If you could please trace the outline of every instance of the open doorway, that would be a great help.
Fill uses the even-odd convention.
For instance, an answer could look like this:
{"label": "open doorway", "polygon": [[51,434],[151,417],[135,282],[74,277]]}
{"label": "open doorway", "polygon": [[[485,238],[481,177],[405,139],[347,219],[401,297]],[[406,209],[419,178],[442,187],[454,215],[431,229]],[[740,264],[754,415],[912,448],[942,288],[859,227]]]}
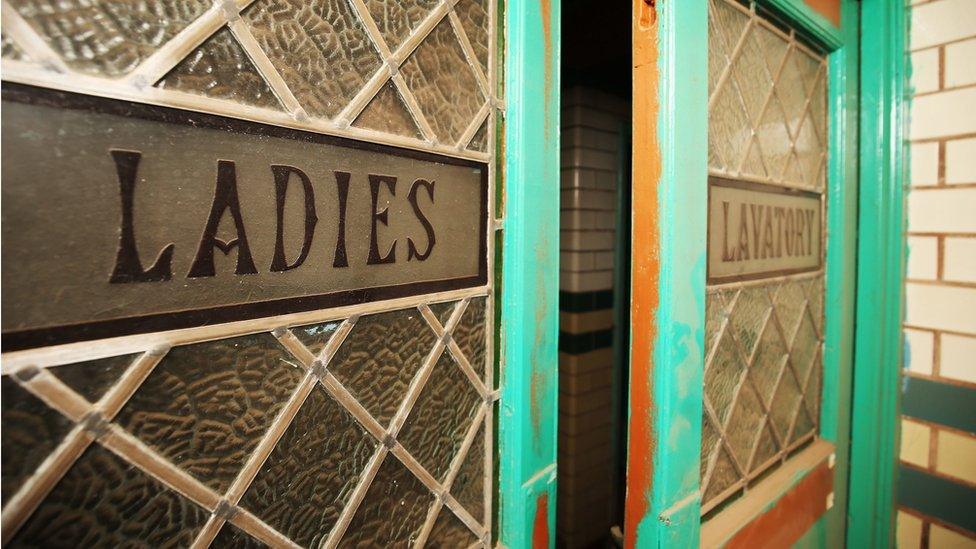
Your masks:
{"label": "open doorway", "polygon": [[630,4],[623,2],[592,3],[574,2],[563,5],[562,34],[561,162],[559,396],[557,547],[615,547],[614,526],[622,527],[625,486],[627,395],[629,365],[630,209],[631,43]]}

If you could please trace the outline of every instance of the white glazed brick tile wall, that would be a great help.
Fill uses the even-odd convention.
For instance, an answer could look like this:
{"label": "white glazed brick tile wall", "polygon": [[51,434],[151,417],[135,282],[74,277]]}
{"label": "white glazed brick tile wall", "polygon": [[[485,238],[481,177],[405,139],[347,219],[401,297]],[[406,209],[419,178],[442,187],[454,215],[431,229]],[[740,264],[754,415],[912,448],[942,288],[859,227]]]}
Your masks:
{"label": "white glazed brick tile wall", "polygon": [[[910,49],[913,96],[910,131],[911,165],[907,209],[908,215],[905,338],[905,375],[976,389],[976,0],[912,0]],[[976,439],[971,434],[902,417],[900,462],[964,484],[976,485]],[[897,512],[897,543],[900,548],[921,548],[976,547],[976,535],[904,507]]]}
{"label": "white glazed brick tile wall", "polygon": [[915,0],[911,13],[911,49],[913,100],[911,108],[911,169],[907,208],[908,224],[908,252],[906,294],[906,366],[910,374],[936,378],[942,381],[976,385],[976,354],[957,352],[961,341],[969,343],[962,348],[976,349],[976,0]]}
{"label": "white glazed brick tile wall", "polygon": [[589,292],[612,289],[614,276],[614,248],[616,244],[617,183],[620,176],[620,144],[622,123],[629,118],[629,107],[618,99],[594,90],[575,88],[563,94],[562,116],[560,201],[561,221],[560,290],[571,292]]}

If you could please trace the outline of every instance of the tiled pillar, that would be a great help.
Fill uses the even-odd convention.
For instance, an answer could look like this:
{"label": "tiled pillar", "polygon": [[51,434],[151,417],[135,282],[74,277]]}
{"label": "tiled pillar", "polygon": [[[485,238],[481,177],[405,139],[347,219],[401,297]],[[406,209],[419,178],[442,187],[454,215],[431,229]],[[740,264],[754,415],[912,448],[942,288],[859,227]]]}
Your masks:
{"label": "tiled pillar", "polygon": [[559,374],[560,380],[559,427],[558,537],[560,547],[582,547],[605,538],[610,530],[613,488],[613,469],[612,396],[614,310],[614,250],[616,243],[617,186],[621,167],[621,127],[629,118],[629,105],[604,93],[582,88],[575,88],[563,93],[561,158],[560,309]]}
{"label": "tiled pillar", "polygon": [[901,461],[899,488],[898,539],[899,547],[976,547],[976,331],[976,3],[971,0],[917,0],[913,2],[911,48],[913,99],[911,111],[911,188],[908,194],[908,251],[905,331],[906,349],[902,404]]}

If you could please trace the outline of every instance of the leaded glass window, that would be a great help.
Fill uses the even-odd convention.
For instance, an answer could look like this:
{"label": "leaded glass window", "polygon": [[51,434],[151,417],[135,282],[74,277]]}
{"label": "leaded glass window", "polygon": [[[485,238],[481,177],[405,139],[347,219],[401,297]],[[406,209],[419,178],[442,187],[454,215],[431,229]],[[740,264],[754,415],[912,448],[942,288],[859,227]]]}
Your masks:
{"label": "leaded glass window", "polygon": [[[706,306],[704,397],[701,474],[703,515],[742,494],[756,481],[818,435],[823,353],[823,223],[827,152],[827,65],[823,56],[800,40],[796,33],[763,13],[756,4],[724,0],[709,0],[709,28],[709,270]],[[738,220],[738,230],[730,228],[730,220]],[[715,268],[723,260],[732,267]]]}
{"label": "leaded glass window", "polygon": [[[229,323],[4,353],[2,374],[3,496],[2,528],[4,545],[299,546],[487,546],[491,543],[494,412],[499,393],[494,376],[494,296],[490,273],[483,285]],[[1,37],[4,82],[204,113],[449,156],[488,165],[487,217],[493,219],[496,112],[502,105],[496,84],[496,2],[482,0],[4,0]],[[495,239],[488,236],[485,255],[491,273]]]}

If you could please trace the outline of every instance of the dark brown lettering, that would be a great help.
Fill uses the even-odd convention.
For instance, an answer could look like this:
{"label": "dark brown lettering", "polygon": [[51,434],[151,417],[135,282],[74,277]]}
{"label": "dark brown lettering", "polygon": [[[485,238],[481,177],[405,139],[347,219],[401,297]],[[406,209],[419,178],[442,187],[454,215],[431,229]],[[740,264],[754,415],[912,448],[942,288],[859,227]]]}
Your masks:
{"label": "dark brown lettering", "polygon": [[[274,253],[270,270],[274,272],[281,272],[293,269],[301,265],[306,259],[310,250],[317,220],[314,201],[314,192],[308,176],[301,170],[295,167],[284,165],[271,165],[275,183],[276,205],[276,241]],[[305,215],[304,220],[304,234],[302,246],[299,254],[293,263],[289,264],[285,258],[284,245],[284,212],[286,195],[289,181],[292,174],[296,175],[301,182],[303,191]]]}
{"label": "dark brown lettering", "polygon": [[[216,186],[210,214],[199,245],[195,259],[187,276],[191,278],[215,276],[214,257],[214,248],[219,248],[226,256],[232,249],[237,248],[237,261],[235,273],[239,275],[257,273],[249,247],[241,213],[237,187],[235,163],[231,161],[218,160]],[[216,236],[222,218],[229,209],[237,237],[226,242]]]}
{"label": "dark brown lettering", "polygon": [[109,281],[111,283],[124,283],[166,281],[172,278],[171,266],[175,245],[171,243],[165,246],[150,269],[144,271],[137,250],[134,228],[134,214],[133,209],[137,170],[142,154],[136,151],[112,150],[111,154],[115,163],[119,183],[122,214],[120,230],[119,246],[114,269]]}
{"label": "dark brown lettering", "polygon": [[368,265],[395,263],[396,240],[394,240],[386,254],[382,258],[379,254],[377,232],[377,221],[381,222],[384,226],[388,226],[388,209],[383,207],[382,211],[377,211],[377,209],[381,182],[388,187],[391,195],[395,196],[396,177],[370,174],[368,176],[370,185],[371,199],[371,223],[370,246],[367,262]]}
{"label": "dark brown lettering", "polygon": [[434,182],[421,179],[417,179],[412,186],[408,194],[408,200],[415,214],[420,222],[423,226],[427,237],[427,248],[423,253],[419,253],[416,248],[413,239],[407,238],[408,248],[408,261],[415,258],[420,261],[426,260],[430,255],[436,242],[434,229],[427,217],[423,213],[417,201],[417,192],[421,186],[425,188],[432,204],[434,201]]}

